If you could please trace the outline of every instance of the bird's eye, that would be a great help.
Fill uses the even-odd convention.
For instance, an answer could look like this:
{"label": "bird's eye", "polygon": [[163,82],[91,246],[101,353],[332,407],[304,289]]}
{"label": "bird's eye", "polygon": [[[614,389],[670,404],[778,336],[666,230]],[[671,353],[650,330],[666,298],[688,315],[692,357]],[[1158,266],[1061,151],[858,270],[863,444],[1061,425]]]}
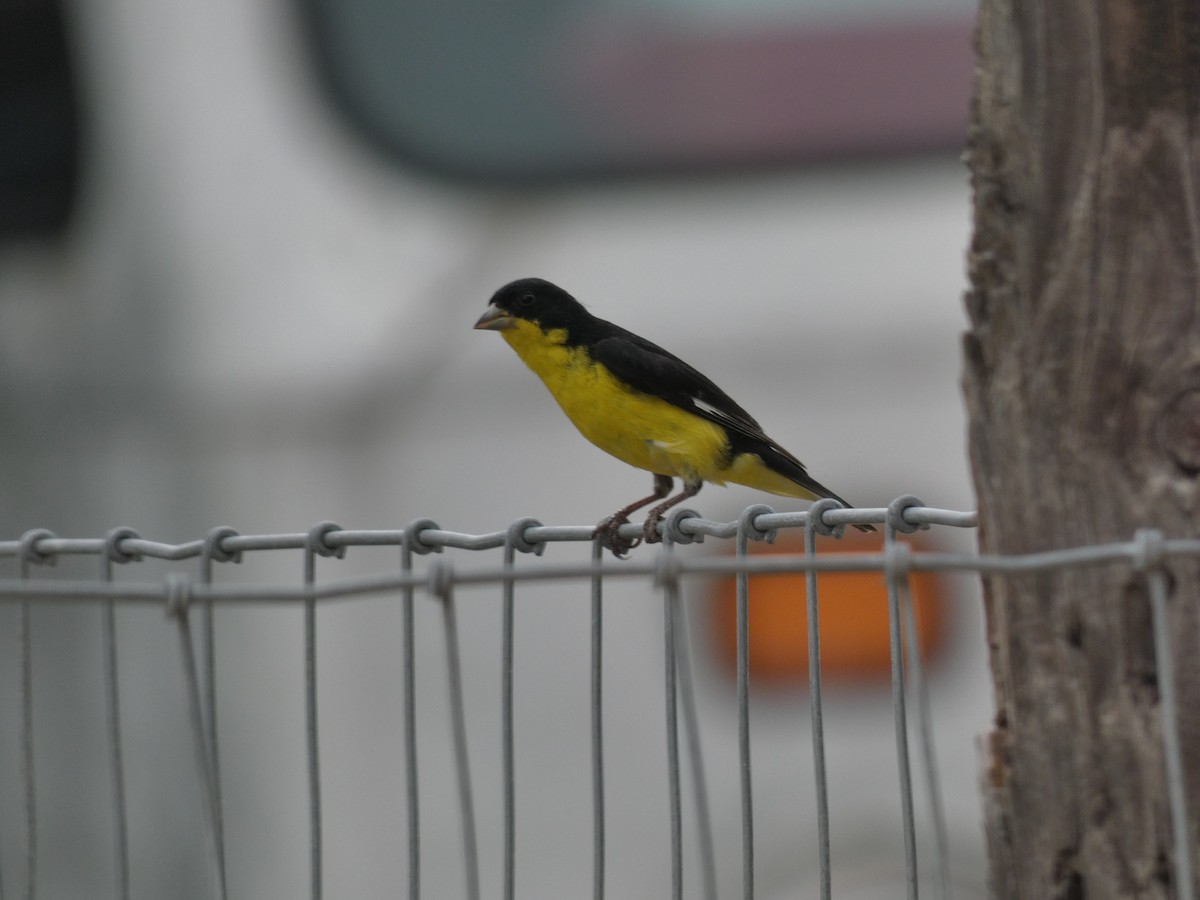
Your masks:
{"label": "bird's eye", "polygon": [[524,293],[519,298],[518,302],[521,307],[527,308],[533,305],[536,298],[532,293]]}

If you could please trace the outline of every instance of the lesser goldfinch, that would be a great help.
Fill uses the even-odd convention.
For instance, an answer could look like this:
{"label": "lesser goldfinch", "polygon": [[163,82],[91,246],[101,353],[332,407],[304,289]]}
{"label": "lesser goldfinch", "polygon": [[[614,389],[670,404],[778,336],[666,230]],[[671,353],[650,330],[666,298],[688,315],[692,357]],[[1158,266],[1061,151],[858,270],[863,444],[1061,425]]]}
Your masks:
{"label": "lesser goldfinch", "polygon": [[[741,484],[779,495],[809,499],[832,498],[848,508],[850,504],[812,478],[798,459],[767,436],[755,419],[703,374],[654,343],[593,315],[565,290],[540,278],[524,278],[498,289],[474,328],[497,331],[542,381],[580,432],[595,445],[628,464],[654,473],[654,493],[620,509],[597,525],[593,538],[602,538],[615,555],[622,556],[637,543],[617,535],[631,513],[660,500],[647,516],[643,533],[648,544],[659,540],[657,526],[667,510],[698,492],[704,482]],[[683,490],[670,498],[674,476],[683,480]],[[855,527],[870,533],[875,527],[861,524]]]}

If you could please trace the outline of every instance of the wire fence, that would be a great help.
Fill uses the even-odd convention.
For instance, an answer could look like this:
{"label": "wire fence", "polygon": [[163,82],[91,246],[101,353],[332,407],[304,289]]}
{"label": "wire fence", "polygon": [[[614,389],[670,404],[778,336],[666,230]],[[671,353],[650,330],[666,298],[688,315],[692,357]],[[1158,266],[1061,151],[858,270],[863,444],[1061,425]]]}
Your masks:
{"label": "wire fence", "polygon": [[[127,799],[115,610],[121,604],[163,605],[177,628],[197,776],[202,790],[214,897],[229,898],[217,707],[214,608],[237,604],[298,605],[304,609],[304,677],[310,896],[322,897],[323,827],[317,681],[317,606],[351,598],[396,595],[402,600],[403,749],[406,795],[408,897],[422,897],[422,860],[414,610],[420,596],[440,603],[451,712],[463,868],[468,898],[482,897],[455,594],[466,585],[499,586],[502,606],[501,695],[504,865],[500,892],[506,900],[519,896],[515,866],[516,820],[513,642],[516,585],[544,581],[585,581],[591,585],[590,694],[593,898],[606,896],[606,782],[604,761],[603,618],[606,586],[629,579],[652,582],[662,599],[671,897],[682,898],[684,881],[682,756],[692,776],[689,791],[698,837],[698,883],[705,900],[717,897],[714,849],[681,584],[689,578],[733,576],[736,586],[736,691],[741,829],[741,894],[748,900],[756,895],[749,682],[749,603],[751,575],[805,574],[811,722],[821,898],[833,897],[817,575],[836,572],[881,572],[887,586],[891,685],[907,897],[916,900],[919,889],[911,748],[916,750],[931,814],[935,895],[949,899],[952,891],[932,725],[910,589],[913,572],[947,572],[1013,574],[1112,564],[1130,565],[1147,574],[1162,707],[1162,724],[1179,898],[1193,898],[1185,793],[1167,616],[1167,560],[1200,556],[1200,540],[1167,540],[1156,531],[1139,531],[1131,541],[1007,557],[914,550],[900,536],[931,527],[974,528],[976,514],[928,507],[906,495],[879,509],[843,509],[834,501],[820,500],[804,513],[778,513],[765,506],[749,506],[735,521],[713,522],[689,510],[677,510],[661,525],[662,545],[624,561],[606,560],[600,542],[593,541],[589,562],[517,564],[518,554],[541,555],[550,543],[592,541],[592,526],[547,526],[525,517],[494,533],[470,534],[447,530],[425,518],[397,530],[351,530],[326,521],[299,533],[246,535],[221,526],[200,539],[175,545],[145,539],[129,528],[116,528],[103,538],[61,538],[41,528],[0,544],[0,557],[17,561],[18,578],[0,579],[0,602],[18,607],[23,873],[0,872],[0,897],[38,896],[38,798],[35,789],[34,692],[31,614],[42,604],[87,602],[101,605],[116,898],[131,897]],[[295,550],[304,556],[299,585],[219,583],[213,578],[220,565],[240,563],[248,553]],[[317,558],[341,559],[350,547],[398,547],[399,567],[385,573],[317,581]],[[838,534],[850,523],[882,524],[883,544],[880,552],[817,554],[817,535]],[[38,579],[37,569],[68,556],[93,557],[100,564],[97,578],[87,580]],[[114,580],[115,569],[151,559],[199,563],[190,573],[173,567],[161,581]],[[751,543],[771,540],[782,529],[804,529],[803,554],[751,555]],[[500,560],[463,567],[434,555],[447,548],[501,552]],[[676,548],[710,538],[733,540],[733,555],[691,555]],[[621,534],[637,538],[641,525],[626,525]]]}

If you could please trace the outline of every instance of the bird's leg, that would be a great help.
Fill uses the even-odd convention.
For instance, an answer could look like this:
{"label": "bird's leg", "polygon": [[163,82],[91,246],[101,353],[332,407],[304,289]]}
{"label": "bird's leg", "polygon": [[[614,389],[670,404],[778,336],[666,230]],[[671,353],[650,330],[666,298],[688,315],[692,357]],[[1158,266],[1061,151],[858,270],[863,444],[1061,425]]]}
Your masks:
{"label": "bird's leg", "polygon": [[644,527],[644,536],[646,543],[655,543],[662,540],[656,528],[666,512],[684,500],[696,495],[702,487],[703,481],[685,481],[683,490],[678,494],[652,509],[647,516]]}
{"label": "bird's leg", "polygon": [[670,476],[654,474],[654,493],[624,507],[603,520],[596,526],[592,536],[593,540],[603,537],[606,545],[617,558],[624,558],[628,552],[640,543],[640,539],[622,538],[618,532],[621,525],[628,523],[630,514],[654,502],[668,496],[673,486],[673,480]]}

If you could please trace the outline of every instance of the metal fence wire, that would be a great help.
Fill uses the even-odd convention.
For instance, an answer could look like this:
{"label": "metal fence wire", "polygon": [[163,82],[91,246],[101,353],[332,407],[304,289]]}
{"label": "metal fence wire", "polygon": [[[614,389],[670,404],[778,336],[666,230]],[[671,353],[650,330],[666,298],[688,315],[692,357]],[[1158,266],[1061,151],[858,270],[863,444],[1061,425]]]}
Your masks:
{"label": "metal fence wire", "polygon": [[[931,810],[933,894],[951,897],[946,833],[909,581],[914,572],[1029,573],[1117,563],[1137,567],[1147,575],[1161,695],[1163,733],[1179,897],[1193,897],[1184,784],[1167,617],[1166,561],[1174,556],[1200,556],[1200,540],[1166,540],[1158,531],[1140,531],[1131,541],[1010,557],[914,550],[900,536],[931,527],[974,528],[976,514],[927,507],[914,497],[904,495],[885,508],[848,510],[827,499],[798,514],[753,505],[732,522],[710,521],[689,510],[676,510],[661,526],[663,543],[622,561],[605,559],[597,541],[587,562],[518,564],[518,555],[541,555],[551,543],[591,541],[591,526],[547,526],[527,517],[489,534],[449,531],[424,518],[398,530],[350,530],[326,521],[300,533],[247,535],[223,526],[190,543],[168,544],[145,539],[126,527],[99,538],[61,538],[41,528],[0,544],[0,556],[17,562],[19,577],[0,580],[0,602],[17,606],[23,870],[0,871],[0,897],[38,897],[38,800],[35,789],[33,618],[38,607],[62,602],[98,604],[101,609],[107,737],[109,742],[115,886],[92,895],[130,898],[129,800],[123,752],[116,607],[126,604],[160,604],[177,628],[195,761],[204,806],[212,896],[229,898],[217,710],[216,608],[240,604],[300,606],[304,611],[304,679],[310,895],[322,897],[323,826],[317,681],[317,606],[355,597],[399,597],[402,607],[403,739],[407,829],[407,896],[444,896],[422,880],[422,837],[417,740],[418,731],[414,605],[431,599],[440,604],[450,704],[465,891],[472,900],[485,894],[479,862],[455,594],[463,586],[499,586],[502,607],[500,700],[503,794],[503,874],[498,890],[489,881],[487,895],[521,896],[515,864],[516,822],[513,667],[515,596],[519,585],[543,581],[585,582],[590,588],[591,895],[606,896],[606,840],[603,671],[605,591],[623,580],[651,581],[662,598],[664,707],[669,803],[671,897],[684,896],[684,795],[699,835],[692,883],[705,899],[717,897],[713,841],[681,585],[690,578],[733,576],[736,584],[736,683],[743,898],[755,897],[749,674],[749,596],[751,575],[805,573],[809,651],[809,688],[821,898],[834,897],[835,861],[831,860],[817,575],[834,572],[881,572],[887,586],[892,696],[907,898],[918,898],[919,883],[910,746],[917,755]],[[302,581],[297,586],[216,582],[215,571],[252,553],[284,550],[302,553]],[[392,572],[317,581],[317,558],[342,558],[350,547],[398,547],[398,565]],[[882,551],[817,554],[816,536],[840,533],[848,523],[882,524]],[[94,557],[100,567],[94,580],[55,580],[36,577],[38,569],[65,556]],[[804,554],[750,555],[751,542],[772,541],[781,529],[804,529]],[[162,580],[114,580],[114,570],[147,560],[168,560],[170,570]],[[676,548],[706,539],[733,539],[732,555],[694,555]],[[501,552],[467,568],[437,556],[444,548]],[[692,776],[684,791],[681,756]],[[627,525],[628,536],[637,537],[641,525]]]}

